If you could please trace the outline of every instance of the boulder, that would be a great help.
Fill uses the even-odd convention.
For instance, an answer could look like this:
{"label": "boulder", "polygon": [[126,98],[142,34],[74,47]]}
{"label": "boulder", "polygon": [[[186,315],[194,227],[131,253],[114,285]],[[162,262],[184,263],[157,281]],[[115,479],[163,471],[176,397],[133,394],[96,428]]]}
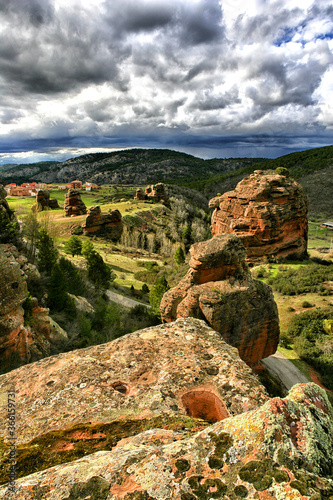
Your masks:
{"label": "boulder", "polygon": [[84,203],[81,199],[80,191],[76,189],[69,189],[67,193],[66,192],[65,200],[64,204],[65,216],[73,216],[82,215],[87,213],[87,211],[86,207]]}
{"label": "boulder", "polygon": [[223,234],[216,236],[210,240],[193,245],[190,249],[191,258],[189,262],[190,268],[188,272],[178,285],[165,293],[162,299],[160,307],[162,320],[166,322],[173,321],[177,318],[194,317],[204,320],[221,335],[224,340],[238,349],[240,357],[248,364],[252,366],[275,352],[279,341],[279,327],[278,312],[271,288],[267,285],[252,278],[245,260],[246,252],[242,241],[234,235]]}
{"label": "boulder", "polygon": [[[59,354],[19,368],[0,377],[0,402],[9,387],[16,388],[16,408],[17,468],[20,477],[57,464],[68,462],[97,451],[109,450],[117,445],[121,445],[123,439],[149,429],[161,428],[181,432],[203,428],[211,423],[258,408],[269,399],[265,390],[251,370],[239,357],[236,349],[221,341],[219,334],[210,328],[202,321],[191,318],[137,331],[105,344]],[[0,482],[4,477],[8,442],[6,412],[6,405],[0,405],[0,438],[5,440],[5,448],[0,467]]]}
{"label": "boulder", "polygon": [[39,190],[36,196],[36,208],[38,212],[50,209],[53,209],[60,208],[57,199],[50,199],[50,195],[49,191],[45,190]]}
{"label": "boulder", "polygon": [[118,209],[108,211],[110,212],[102,215],[101,211],[100,206],[94,206],[89,208],[85,223],[83,225],[83,233],[88,235],[93,234],[103,234],[104,237],[108,237],[113,241],[117,241],[120,239],[123,229],[123,225],[122,216]]}
{"label": "boulder", "polygon": [[212,216],[212,224],[211,228],[213,236],[225,233],[232,233],[237,235],[243,242],[246,248],[248,262],[255,262],[264,258],[291,258],[301,259],[307,257],[307,240],[308,226],[307,221],[308,201],[300,185],[295,181],[283,175],[273,174],[266,174],[258,170],[238,183],[235,190],[223,194],[210,200],[209,206],[214,209]]}
{"label": "boulder", "polygon": [[136,191],[136,193],[134,197],[134,200],[143,201],[146,199],[146,195],[144,191],[140,188],[139,187]]}
{"label": "boulder", "polygon": [[[331,497],[333,493],[333,410],[323,389],[314,384],[295,385],[286,398],[268,398],[248,367],[238,359],[236,350],[221,341],[215,332],[198,320],[188,319],[139,331],[107,344],[55,356],[0,377],[0,427],[3,437],[0,477],[0,498],[8,498],[8,484],[10,444],[7,428],[7,396],[9,387],[16,392],[16,429],[15,434],[17,475],[15,497],[23,500],[42,499],[148,500],[251,499],[287,499],[312,500]],[[207,366],[219,368],[219,374],[208,373]],[[195,411],[213,421],[198,419]],[[237,402],[238,410],[229,406],[232,399]]]}

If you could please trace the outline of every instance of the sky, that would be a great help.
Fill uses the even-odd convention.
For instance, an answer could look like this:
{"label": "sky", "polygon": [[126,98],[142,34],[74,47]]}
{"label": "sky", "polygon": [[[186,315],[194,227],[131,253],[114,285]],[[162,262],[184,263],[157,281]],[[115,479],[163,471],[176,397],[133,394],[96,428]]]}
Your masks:
{"label": "sky", "polygon": [[274,158],[292,152],[333,144],[333,5],[331,0],[134,0],[0,0],[0,164],[53,160],[62,161],[88,152],[109,151],[133,147],[152,148],[167,148],[186,152],[202,158],[257,157]]}

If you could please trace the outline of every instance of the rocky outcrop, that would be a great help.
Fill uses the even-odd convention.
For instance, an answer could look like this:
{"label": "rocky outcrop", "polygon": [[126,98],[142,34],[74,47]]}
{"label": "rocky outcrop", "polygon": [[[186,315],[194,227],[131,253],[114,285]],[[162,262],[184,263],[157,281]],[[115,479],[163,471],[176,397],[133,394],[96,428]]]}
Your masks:
{"label": "rocky outcrop", "polygon": [[269,399],[249,368],[240,360],[235,349],[223,342],[216,333],[199,320],[188,318],[174,323],[141,330],[107,344],[58,355],[21,368],[0,377],[0,428],[3,438],[0,477],[0,498],[6,498],[10,445],[7,429],[7,387],[16,391],[16,454],[17,466],[16,497],[25,500],[36,498],[73,500],[81,498],[127,500],[194,500],[216,498],[280,499],[284,498],[303,499],[329,498],[333,493],[332,469],[333,465],[333,411],[323,390],[314,384],[295,385],[286,399]]}
{"label": "rocky outcrop", "polygon": [[43,190],[41,190],[37,193],[36,198],[36,209],[38,212],[50,209],[53,209],[60,208],[57,199],[50,199],[50,195],[49,191]]}
{"label": "rocky outcrop", "polygon": [[120,239],[123,229],[123,223],[121,213],[116,209],[108,211],[110,212],[102,215],[101,211],[100,206],[94,206],[89,208],[85,223],[82,225],[84,234],[103,234],[104,237],[107,237],[113,241],[117,241]]}
{"label": "rocky outcrop", "polygon": [[64,204],[65,216],[73,216],[82,215],[87,213],[87,210],[85,205],[81,198],[80,191],[75,189],[69,189],[67,193],[66,192],[65,200]]}
{"label": "rocky outcrop", "polygon": [[63,343],[67,339],[67,335],[56,322],[48,316],[48,309],[39,307],[37,299],[33,299],[29,324],[25,322],[25,311],[22,306],[28,296],[27,281],[39,279],[39,274],[35,266],[29,263],[27,259],[20,253],[13,244],[0,245],[0,277],[1,281],[0,294],[0,359],[2,364],[7,365],[8,361],[13,355],[20,358],[20,362],[25,363],[50,355],[51,349],[51,344]]}
{"label": "rocky outcrop", "polygon": [[295,181],[283,175],[273,174],[266,174],[258,170],[238,183],[235,190],[224,194],[211,200],[209,206],[214,209],[212,217],[212,236],[225,233],[233,233],[242,239],[247,251],[247,261],[254,262],[264,258],[285,258],[289,257],[301,259],[307,256],[307,221],[308,201],[300,185]]}
{"label": "rocky outcrop", "polygon": [[17,236],[19,232],[19,225],[13,212],[10,208],[6,200],[7,192],[0,183],[0,243],[6,243],[9,241],[13,241],[17,240]]}
{"label": "rocky outcrop", "polygon": [[220,333],[224,340],[238,349],[240,357],[248,364],[252,366],[262,359],[274,353],[277,347],[279,339],[279,326],[277,306],[275,302],[271,288],[265,284],[252,278],[245,260],[246,253],[244,245],[237,236],[224,234],[216,236],[210,240],[193,245],[190,250],[191,258],[189,263],[190,269],[187,274],[176,287],[165,293],[160,306],[162,321],[167,322],[172,321],[177,318],[194,317],[205,320],[210,326]]}
{"label": "rocky outcrop", "polygon": [[169,198],[166,191],[165,185],[162,183],[158,183],[154,185],[150,185],[146,187],[145,192],[140,188],[137,189],[134,199],[139,201],[146,200],[151,200],[157,202],[161,202],[165,203],[165,204],[169,202]]}

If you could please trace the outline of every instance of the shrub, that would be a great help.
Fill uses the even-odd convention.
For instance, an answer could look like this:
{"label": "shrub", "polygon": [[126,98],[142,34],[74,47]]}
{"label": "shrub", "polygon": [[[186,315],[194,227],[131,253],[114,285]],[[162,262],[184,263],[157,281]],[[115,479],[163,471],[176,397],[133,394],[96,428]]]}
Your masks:
{"label": "shrub", "polygon": [[165,276],[161,276],[163,277],[159,278],[153,289],[152,289],[150,293],[149,300],[151,306],[155,314],[159,316],[160,315],[160,311],[159,310],[161,301],[165,292],[170,288],[166,279]]}
{"label": "shrub", "polygon": [[290,173],[289,175],[289,170],[287,168],[283,167],[277,167],[275,170],[276,174],[286,176],[284,177],[289,177]]}
{"label": "shrub", "polygon": [[39,233],[37,244],[38,253],[37,260],[37,266],[40,272],[45,272],[49,275],[51,275],[52,270],[58,258],[58,250],[55,248],[53,240],[48,234],[46,230],[42,229]]}
{"label": "shrub", "polygon": [[99,288],[104,289],[104,290],[108,288],[111,282],[115,278],[111,271],[110,267],[104,263],[103,259],[99,253],[95,251],[88,254],[87,261],[88,278]]}
{"label": "shrub", "polygon": [[311,303],[307,301],[303,301],[302,303],[302,307],[305,308],[309,308],[313,307],[313,303],[312,305]]}

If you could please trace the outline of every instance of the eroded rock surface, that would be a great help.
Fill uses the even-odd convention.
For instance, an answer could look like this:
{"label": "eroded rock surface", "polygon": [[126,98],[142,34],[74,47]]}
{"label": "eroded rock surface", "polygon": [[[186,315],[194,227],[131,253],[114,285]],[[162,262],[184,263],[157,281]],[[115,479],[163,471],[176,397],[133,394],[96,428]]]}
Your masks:
{"label": "eroded rock surface", "polygon": [[223,234],[216,236],[210,240],[195,244],[190,249],[191,258],[189,263],[190,269],[186,275],[177,286],[165,293],[160,306],[162,321],[167,322],[177,318],[194,317],[205,320],[210,326],[220,333],[224,340],[238,349],[240,357],[251,366],[275,352],[279,341],[279,327],[278,312],[271,288],[267,285],[252,278],[245,260],[246,252],[242,241],[234,235]]}
{"label": "eroded rock surface", "polygon": [[211,200],[209,206],[214,209],[212,216],[212,236],[225,233],[233,233],[242,239],[247,251],[247,261],[254,262],[266,257],[284,258],[289,257],[301,259],[307,256],[307,221],[308,201],[301,187],[297,182],[282,175],[274,174],[265,174],[261,171],[256,171],[238,183],[235,190],[224,194]]}
{"label": "eroded rock surface", "polygon": [[165,185],[162,183],[158,183],[156,184],[147,186],[144,192],[141,188],[137,188],[136,194],[134,198],[136,200],[152,200],[156,202],[159,202],[168,203],[169,199],[169,198],[166,191]]}
{"label": "eroded rock surface", "polygon": [[28,326],[25,321],[23,305],[28,296],[27,281],[39,279],[39,273],[35,266],[29,263],[26,257],[20,253],[14,245],[4,243],[0,248],[0,277],[1,281],[0,294],[0,362],[5,363],[14,353],[20,356],[22,362],[29,362],[51,354],[50,343],[64,342],[67,338],[66,332],[54,321],[48,315],[48,309],[39,307],[36,298],[32,303],[32,316]]}
{"label": "eroded rock surface", "polygon": [[[109,343],[56,355],[22,367],[0,377],[0,431],[7,444],[6,417],[7,408],[5,395],[8,387],[16,387],[16,419],[18,454],[18,470],[25,474],[35,471],[33,467],[43,468],[70,461],[95,451],[108,450],[115,446],[119,440],[151,428],[161,427],[170,430],[197,427],[203,425],[199,418],[213,422],[256,408],[269,399],[265,390],[251,370],[239,357],[236,349],[223,342],[219,334],[198,319],[188,318],[134,332]],[[32,459],[38,448],[38,458]]]}
{"label": "eroded rock surface", "polygon": [[107,237],[114,241],[118,241],[120,239],[123,229],[123,223],[121,213],[116,209],[112,210],[108,213],[102,214],[101,211],[100,206],[94,206],[89,208],[85,223],[82,225],[84,234],[102,234]]}
{"label": "eroded rock surface", "polygon": [[[108,450],[96,452],[70,463],[65,463],[31,475],[17,481],[16,498],[26,500],[36,498],[70,500],[88,498],[101,500],[152,500],[196,500],[216,498],[235,500],[242,498],[268,500],[318,500],[333,497],[332,469],[333,465],[333,412],[324,391],[314,384],[295,385],[286,399],[274,398],[258,408],[242,414],[227,418],[201,430],[152,429],[122,440]],[[0,488],[0,497],[5,498],[7,487]],[[101,434],[90,438],[96,441],[104,439]],[[52,440],[49,449],[50,453],[55,444]],[[39,450],[37,442],[35,442],[36,456]]]}
{"label": "eroded rock surface", "polygon": [[49,191],[45,190],[41,190],[37,193],[36,198],[36,209],[38,212],[50,209],[53,209],[60,208],[57,199],[50,199],[50,195]]}
{"label": "eroded rock surface", "polygon": [[88,213],[85,205],[81,198],[80,191],[76,189],[69,189],[67,193],[66,192],[65,200],[64,204],[65,216],[75,216],[84,214]]}

